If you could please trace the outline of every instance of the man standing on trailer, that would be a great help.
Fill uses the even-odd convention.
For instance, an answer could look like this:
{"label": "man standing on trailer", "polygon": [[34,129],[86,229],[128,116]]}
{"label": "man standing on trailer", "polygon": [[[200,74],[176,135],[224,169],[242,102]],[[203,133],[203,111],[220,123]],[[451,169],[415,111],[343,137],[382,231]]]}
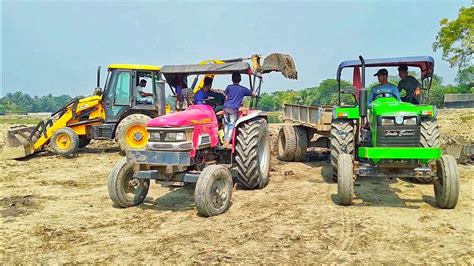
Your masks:
{"label": "man standing on trailer", "polygon": [[232,133],[236,122],[238,118],[238,112],[243,100],[245,96],[254,96],[253,92],[249,89],[245,87],[240,85],[241,77],[240,73],[232,73],[232,80],[233,84],[228,85],[224,93],[226,95],[226,99],[224,103],[224,121],[225,125],[224,146],[227,148],[231,148],[230,143],[232,137]]}

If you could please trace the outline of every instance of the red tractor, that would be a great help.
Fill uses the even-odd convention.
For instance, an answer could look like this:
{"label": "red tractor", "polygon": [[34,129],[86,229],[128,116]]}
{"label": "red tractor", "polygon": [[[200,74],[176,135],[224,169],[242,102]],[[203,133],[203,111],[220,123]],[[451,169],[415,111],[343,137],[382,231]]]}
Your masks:
{"label": "red tractor", "polygon": [[189,97],[183,98],[190,104],[186,110],[169,114],[150,120],[147,126],[149,137],[146,150],[128,150],[125,158],[118,162],[110,174],[108,186],[109,195],[113,202],[122,207],[131,207],[142,203],[147,195],[151,180],[164,184],[183,185],[195,183],[194,201],[199,214],[206,217],[217,215],[226,211],[230,205],[232,192],[235,182],[243,189],[262,189],[269,183],[270,155],[270,137],[266,113],[257,109],[263,74],[273,71],[280,71],[286,77],[296,79],[297,75],[293,60],[288,55],[273,54],[266,58],[262,67],[259,56],[252,56],[252,66],[243,59],[216,61],[207,64],[162,66],[161,71],[170,87],[176,91],[177,82],[187,85],[188,76],[196,76],[190,88],[194,88],[199,77],[206,76],[227,75],[230,81],[230,74],[237,73],[248,75],[250,88],[256,96],[252,98],[249,109],[241,109],[232,136],[232,149],[222,148],[219,136],[223,129],[222,116],[216,114],[215,108],[223,104],[224,97],[209,99],[207,105],[192,105]]}

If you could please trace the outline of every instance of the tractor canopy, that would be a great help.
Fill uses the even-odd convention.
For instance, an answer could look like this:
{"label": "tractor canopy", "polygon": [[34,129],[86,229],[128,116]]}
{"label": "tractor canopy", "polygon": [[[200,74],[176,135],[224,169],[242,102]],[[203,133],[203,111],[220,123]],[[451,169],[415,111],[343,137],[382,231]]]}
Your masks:
{"label": "tractor canopy", "polygon": [[[426,78],[431,78],[434,72],[434,59],[430,56],[414,56],[412,57],[384,58],[372,59],[365,59],[365,67],[397,67],[399,66],[416,67],[420,68],[422,81]],[[360,60],[348,60],[340,63],[337,70],[336,78],[338,82],[340,82],[342,70],[345,68],[353,67],[353,85],[357,90],[360,90],[362,86],[360,68],[362,64]]]}
{"label": "tractor canopy", "polygon": [[215,63],[201,64],[179,65],[165,65],[161,68],[161,72],[165,77],[167,81],[171,86],[176,87],[177,77],[179,76],[182,78],[191,75],[216,75],[237,73],[246,74],[250,75],[254,73],[249,63],[242,61],[236,62],[229,62]]}
{"label": "tractor canopy", "polygon": [[[264,58],[262,65],[260,55],[253,55],[249,58],[238,58],[222,60],[207,60],[198,64],[180,65],[165,65],[159,70],[165,77],[167,81],[171,86],[176,87],[177,76],[178,77],[193,75],[219,75],[236,73],[252,75],[261,78],[263,74],[274,72],[281,72],[283,76],[289,79],[297,79],[297,71],[294,61],[291,56],[285,54],[273,53]],[[251,60],[251,64],[245,60]]]}
{"label": "tractor canopy", "polygon": [[[410,67],[416,67],[420,68],[422,78],[431,77],[434,71],[434,59],[430,56],[415,56],[411,57],[386,58],[370,59],[365,59],[365,67],[395,67],[404,65]],[[348,60],[340,63],[337,70],[337,80],[340,80],[342,69],[350,67],[357,68],[361,66],[362,64],[360,60]]]}

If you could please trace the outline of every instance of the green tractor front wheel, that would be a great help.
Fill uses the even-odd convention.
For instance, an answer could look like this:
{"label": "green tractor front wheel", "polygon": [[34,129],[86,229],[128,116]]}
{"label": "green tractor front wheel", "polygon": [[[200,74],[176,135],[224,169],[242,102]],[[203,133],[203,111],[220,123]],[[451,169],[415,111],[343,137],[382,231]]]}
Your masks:
{"label": "green tractor front wheel", "polygon": [[437,174],[434,181],[434,188],[435,196],[437,204],[440,208],[447,209],[451,209],[455,208],[458,200],[460,187],[459,180],[459,170],[456,161],[453,156],[449,155],[444,155],[436,161],[437,170]]}
{"label": "green tractor front wheel", "polygon": [[338,155],[338,161],[337,182],[338,194],[339,200],[341,205],[347,206],[352,204],[352,202],[354,191],[353,165],[352,157],[348,154],[343,153]]}

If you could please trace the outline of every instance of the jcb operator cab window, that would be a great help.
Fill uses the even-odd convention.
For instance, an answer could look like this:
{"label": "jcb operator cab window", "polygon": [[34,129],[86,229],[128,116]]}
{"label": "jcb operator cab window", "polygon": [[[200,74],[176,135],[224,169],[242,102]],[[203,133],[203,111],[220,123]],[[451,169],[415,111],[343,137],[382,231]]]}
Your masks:
{"label": "jcb operator cab window", "polygon": [[151,105],[155,103],[156,96],[153,79],[153,75],[152,72],[137,72],[136,84],[135,85],[136,104],[139,105],[144,104]]}

